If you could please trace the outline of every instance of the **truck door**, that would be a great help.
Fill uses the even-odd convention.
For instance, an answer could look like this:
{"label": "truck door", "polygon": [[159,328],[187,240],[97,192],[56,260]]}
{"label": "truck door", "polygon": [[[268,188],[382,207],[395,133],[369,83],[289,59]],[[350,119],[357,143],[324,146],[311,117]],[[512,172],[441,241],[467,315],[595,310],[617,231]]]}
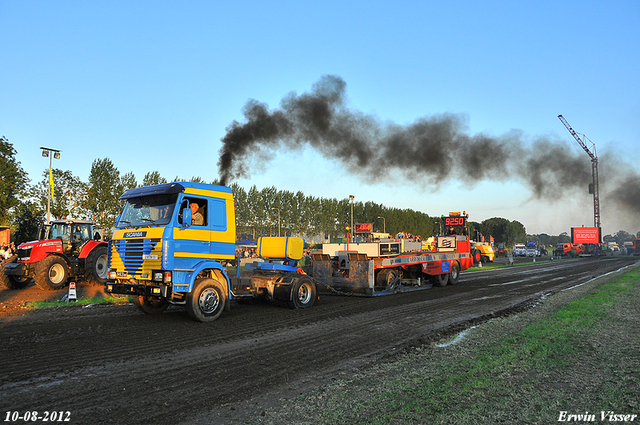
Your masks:
{"label": "truck door", "polygon": [[[227,230],[228,223],[227,218],[227,213],[226,200],[218,198],[211,198],[209,204],[210,233],[211,243],[210,252],[220,259],[219,255],[229,255],[229,245],[226,241],[224,236]],[[231,249],[231,253],[235,254],[235,241]]]}

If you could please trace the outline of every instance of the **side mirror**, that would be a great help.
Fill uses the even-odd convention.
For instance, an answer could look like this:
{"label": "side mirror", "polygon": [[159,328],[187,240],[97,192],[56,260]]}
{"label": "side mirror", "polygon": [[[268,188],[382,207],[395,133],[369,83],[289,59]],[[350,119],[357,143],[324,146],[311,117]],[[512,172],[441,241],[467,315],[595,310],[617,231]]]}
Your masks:
{"label": "side mirror", "polygon": [[192,213],[191,209],[187,207],[183,209],[182,214],[182,228],[187,228],[191,226],[192,218]]}

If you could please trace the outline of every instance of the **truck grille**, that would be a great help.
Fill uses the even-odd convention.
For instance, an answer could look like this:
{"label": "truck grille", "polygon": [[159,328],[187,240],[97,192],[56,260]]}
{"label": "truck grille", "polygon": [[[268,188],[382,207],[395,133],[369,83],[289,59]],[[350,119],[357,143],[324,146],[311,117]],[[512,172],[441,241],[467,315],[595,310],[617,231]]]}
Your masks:
{"label": "truck grille", "polygon": [[151,271],[161,269],[162,259],[162,246],[161,239],[121,239],[121,240],[111,240],[110,259],[110,265],[111,269],[115,269],[120,277],[135,277],[145,279],[151,279]]}

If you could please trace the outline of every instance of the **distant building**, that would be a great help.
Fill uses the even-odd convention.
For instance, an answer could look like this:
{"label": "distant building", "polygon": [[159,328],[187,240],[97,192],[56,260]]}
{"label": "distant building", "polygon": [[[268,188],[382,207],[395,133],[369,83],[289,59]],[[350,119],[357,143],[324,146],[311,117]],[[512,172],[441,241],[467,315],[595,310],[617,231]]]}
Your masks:
{"label": "distant building", "polygon": [[9,245],[10,243],[10,228],[8,227],[0,226],[0,245]]}

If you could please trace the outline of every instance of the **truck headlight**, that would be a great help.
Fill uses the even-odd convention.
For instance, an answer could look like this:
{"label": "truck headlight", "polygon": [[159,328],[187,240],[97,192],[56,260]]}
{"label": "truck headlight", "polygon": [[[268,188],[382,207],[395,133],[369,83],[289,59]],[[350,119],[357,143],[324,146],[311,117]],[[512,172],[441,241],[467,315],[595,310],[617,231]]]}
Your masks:
{"label": "truck headlight", "polygon": [[172,272],[170,271],[165,271],[159,270],[161,271],[153,271],[152,276],[153,281],[159,282],[170,283],[172,282]]}
{"label": "truck headlight", "polygon": [[117,275],[116,271],[114,270],[109,270],[108,274],[108,278],[111,279],[116,279]]}

